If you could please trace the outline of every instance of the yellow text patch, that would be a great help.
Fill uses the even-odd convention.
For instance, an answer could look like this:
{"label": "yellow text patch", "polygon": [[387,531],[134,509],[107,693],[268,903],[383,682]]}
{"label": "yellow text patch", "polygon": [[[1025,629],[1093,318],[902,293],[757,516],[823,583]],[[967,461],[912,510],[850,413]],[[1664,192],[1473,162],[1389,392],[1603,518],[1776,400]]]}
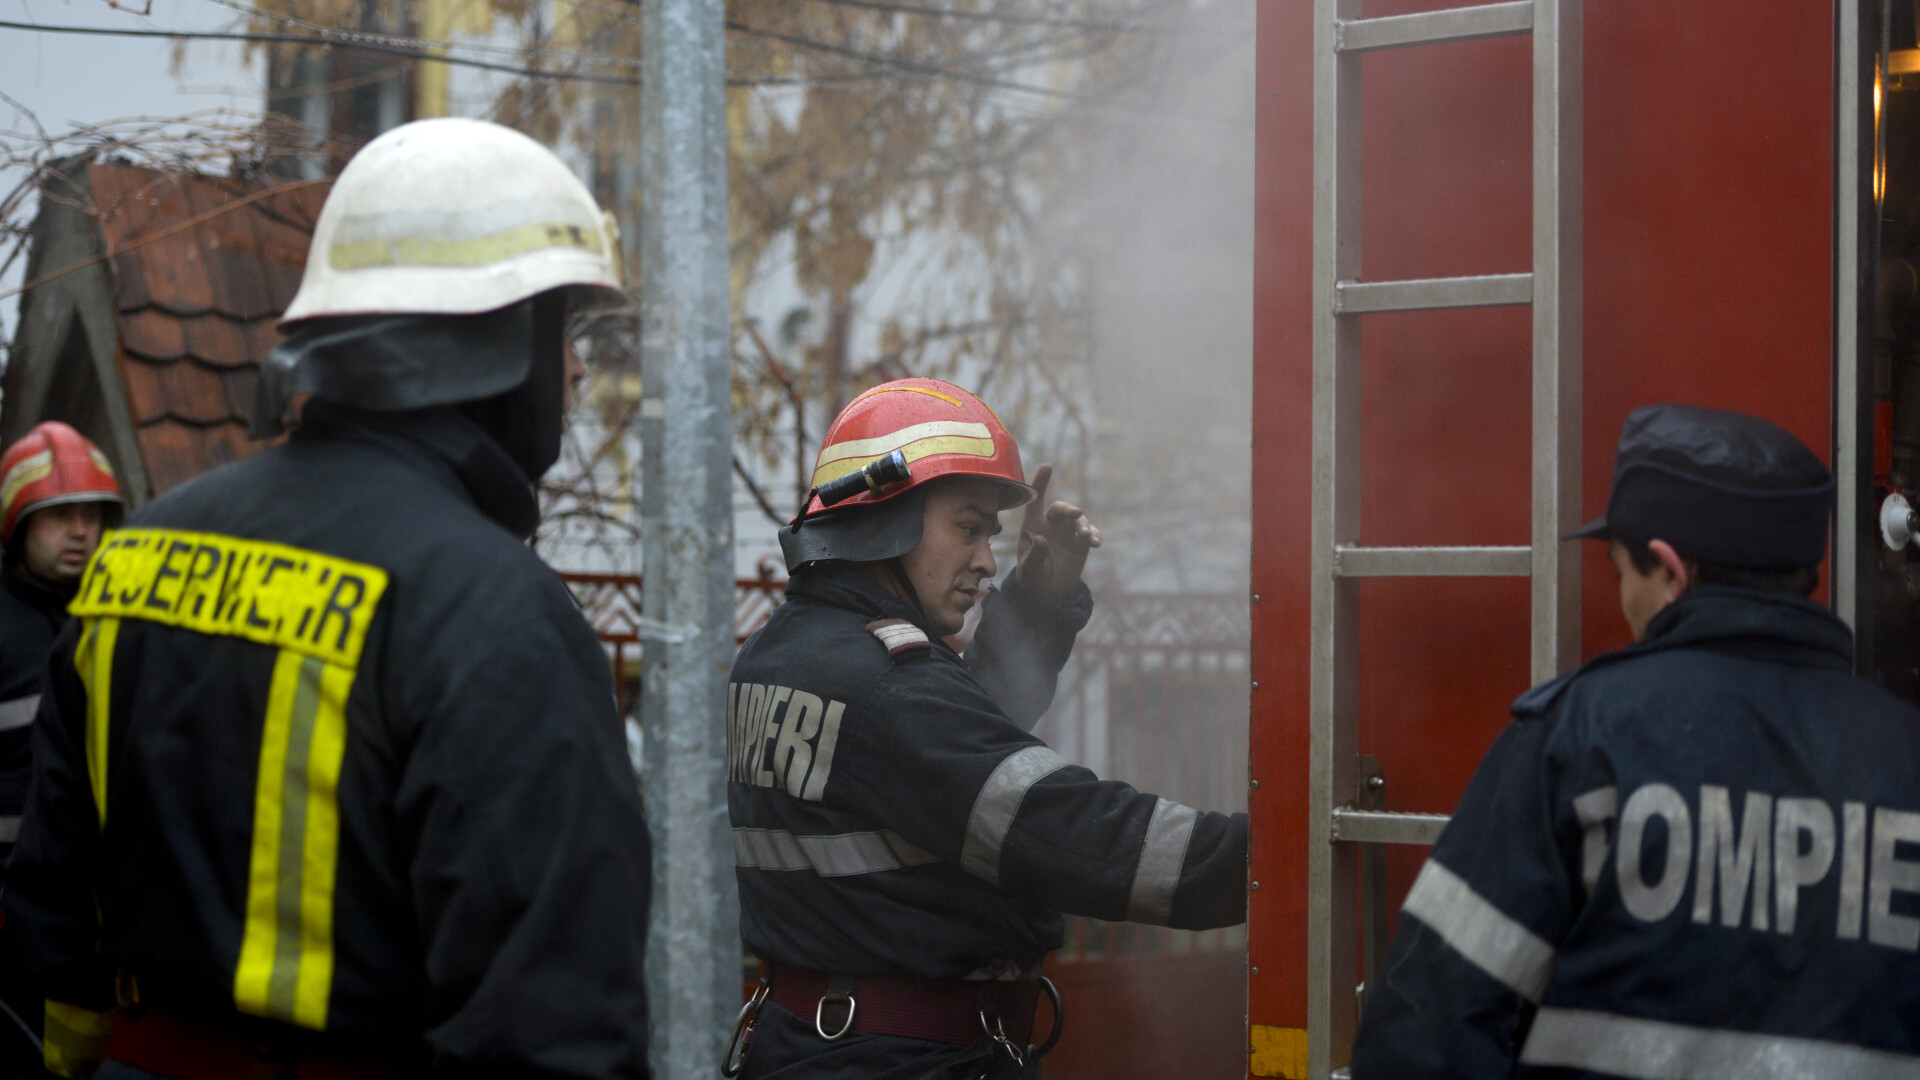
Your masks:
{"label": "yellow text patch", "polygon": [[282,544],[212,534],[153,528],[133,528],[109,532],[90,563],[71,610],[74,615],[142,619],[209,634],[234,636],[300,653],[349,668],[356,667],[371,619],[387,584],[387,572],[377,567]]}

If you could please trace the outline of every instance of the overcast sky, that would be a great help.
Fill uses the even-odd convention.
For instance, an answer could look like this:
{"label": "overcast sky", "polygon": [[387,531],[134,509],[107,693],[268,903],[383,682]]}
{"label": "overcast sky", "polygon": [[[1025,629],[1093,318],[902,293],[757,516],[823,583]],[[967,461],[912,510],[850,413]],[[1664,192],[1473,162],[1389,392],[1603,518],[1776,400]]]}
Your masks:
{"label": "overcast sky", "polygon": [[[76,126],[136,117],[175,117],[220,107],[258,113],[262,104],[260,65],[244,61],[241,43],[199,42],[186,43],[180,75],[173,74],[175,41],[163,38],[130,38],[67,34],[0,27],[0,91],[31,112],[55,136]],[[210,0],[152,0],[152,12],[143,15],[138,8],[116,10],[103,0],[0,0],[0,22],[40,25],[190,30],[238,29],[239,14]],[[0,99],[0,139],[17,151],[21,134],[32,135],[33,126],[16,107]],[[0,299],[0,333],[10,340],[14,330],[17,298]],[[0,294],[21,284],[22,261],[0,279]],[[23,176],[17,173],[0,175],[0,196],[12,190]]]}
{"label": "overcast sky", "polygon": [[[172,40],[89,36],[0,28],[0,89],[35,112],[49,129],[64,129],[75,121],[88,123],[133,116],[166,116],[225,106],[257,111],[261,104],[260,79],[243,60],[241,43],[195,42],[186,45],[184,76],[172,74]],[[137,7],[116,10],[104,0],[0,0],[0,21],[44,25],[176,30],[237,30],[238,12],[209,0],[153,0],[151,15],[141,15]]]}

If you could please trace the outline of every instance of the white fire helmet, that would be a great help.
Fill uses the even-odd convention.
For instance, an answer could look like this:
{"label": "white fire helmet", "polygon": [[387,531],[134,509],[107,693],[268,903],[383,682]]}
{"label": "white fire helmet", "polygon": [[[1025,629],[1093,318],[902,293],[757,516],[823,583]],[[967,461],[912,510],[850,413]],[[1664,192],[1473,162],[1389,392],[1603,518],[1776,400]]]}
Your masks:
{"label": "white fire helmet", "polygon": [[530,137],[501,125],[469,119],[438,118],[411,122],[384,133],[358,152],[338,177],[319,216],[300,286],[282,318],[282,325],[322,316],[393,314],[473,314],[498,309],[552,289],[575,287],[577,308],[624,304],[617,229],[576,176],[553,152]]}

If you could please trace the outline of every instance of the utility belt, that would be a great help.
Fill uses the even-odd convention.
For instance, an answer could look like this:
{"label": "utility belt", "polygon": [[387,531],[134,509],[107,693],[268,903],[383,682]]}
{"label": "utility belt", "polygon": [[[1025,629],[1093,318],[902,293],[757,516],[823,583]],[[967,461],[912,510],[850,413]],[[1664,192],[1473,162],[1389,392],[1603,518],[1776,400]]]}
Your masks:
{"label": "utility belt", "polygon": [[396,1047],[387,1052],[339,1046],[337,1039],[250,1017],[212,1018],[139,1004],[116,1015],[106,1045],[106,1058],[180,1080],[400,1080],[421,1075],[428,1066],[423,1052]]}
{"label": "utility belt", "polygon": [[[850,1032],[914,1038],[968,1047],[989,1038],[1021,1065],[1045,1055],[1058,1042],[1065,1018],[1060,997],[1050,980],[1043,978],[1016,981],[944,979],[894,975],[841,975],[767,963],[757,989],[738,1015],[721,1070],[725,1077],[737,1077],[751,1041],[753,1027],[762,1004],[770,1000],[803,1019],[811,1016],[817,1034],[826,1041],[838,1040]],[[1044,991],[1053,1009],[1052,1028],[1044,1044],[1031,1045],[1036,1004]]]}

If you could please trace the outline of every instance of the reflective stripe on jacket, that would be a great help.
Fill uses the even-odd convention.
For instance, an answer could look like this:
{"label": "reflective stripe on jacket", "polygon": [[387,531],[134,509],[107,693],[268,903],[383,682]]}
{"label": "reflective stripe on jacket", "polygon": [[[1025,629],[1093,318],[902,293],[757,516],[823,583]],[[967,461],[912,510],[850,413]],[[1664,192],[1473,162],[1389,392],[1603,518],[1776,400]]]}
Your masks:
{"label": "reflective stripe on jacket", "polygon": [[0,866],[4,866],[17,835],[31,777],[30,730],[37,711],[48,658],[56,636],[67,620],[66,607],[74,592],[71,587],[61,588],[38,578],[16,563],[0,571]]}
{"label": "reflective stripe on jacket", "polygon": [[[729,686],[729,796],[746,942],[758,955],[784,965],[851,974],[910,974],[934,977],[1003,976],[1034,969],[1062,939],[1061,911],[1197,929],[1244,921],[1247,833],[1246,816],[1195,811],[1071,765],[1012,720],[981,685],[1034,687],[1031,671],[1011,679],[989,669],[977,676],[960,657],[936,640],[893,656],[867,624],[913,617],[904,603],[852,569],[827,565],[804,572],[789,585],[788,601],[741,650]],[[1018,596],[1003,592],[984,615],[981,633],[993,639],[995,620],[1020,617]],[[1053,645],[1046,685],[1067,651]],[[1048,631],[1070,641],[1078,623]],[[1015,707],[1038,717],[1029,701]]]}

